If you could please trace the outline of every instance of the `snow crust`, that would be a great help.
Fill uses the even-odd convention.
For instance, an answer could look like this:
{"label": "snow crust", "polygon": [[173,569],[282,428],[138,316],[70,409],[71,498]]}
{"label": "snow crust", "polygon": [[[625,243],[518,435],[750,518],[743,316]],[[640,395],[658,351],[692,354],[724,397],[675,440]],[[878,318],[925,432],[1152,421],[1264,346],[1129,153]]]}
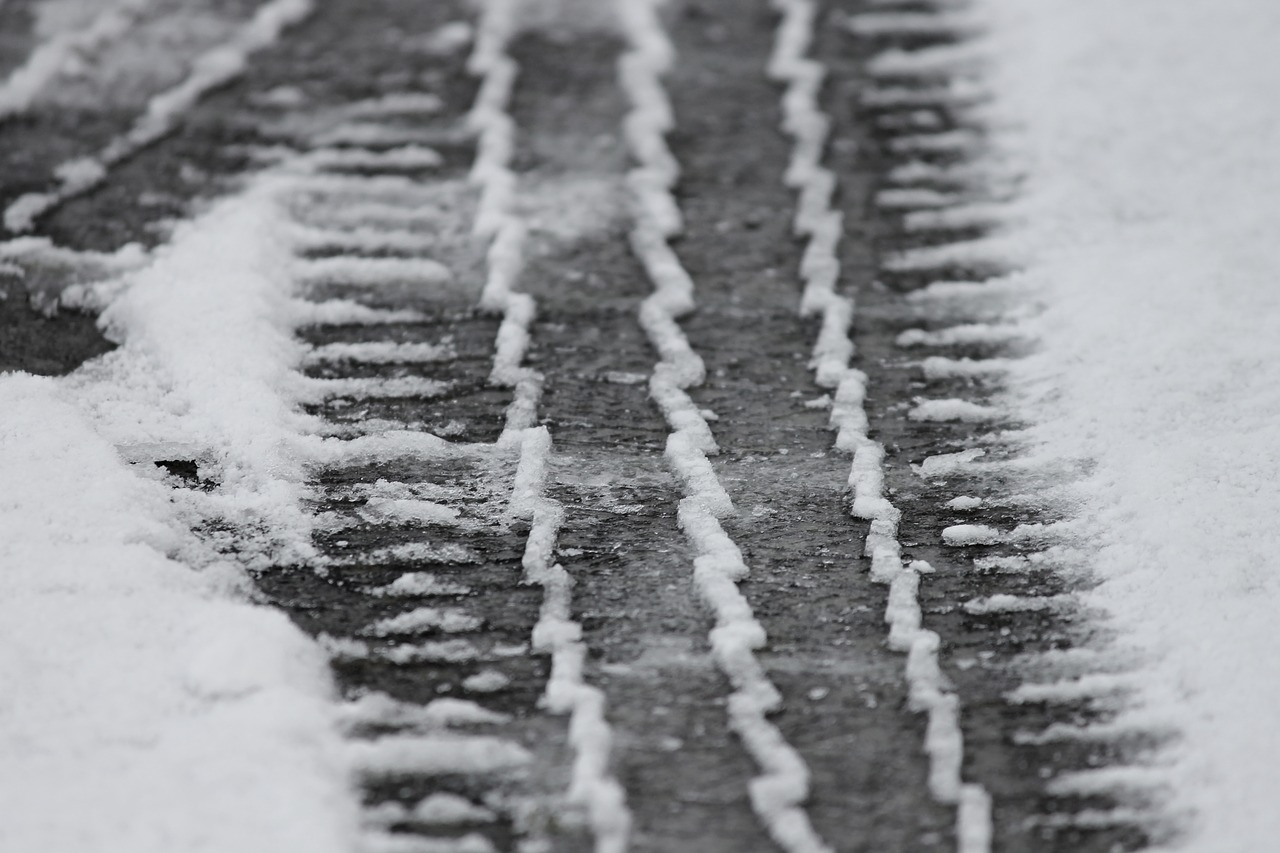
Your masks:
{"label": "snow crust", "polygon": [[1184,2],[1085,0],[978,0],[976,11],[990,25],[985,46],[1008,143],[1023,159],[1027,178],[1015,229],[1028,272],[1045,287],[1045,313],[1038,325],[1041,354],[1014,371],[1022,406],[1040,422],[1032,432],[1043,452],[1097,462],[1083,488],[1100,587],[1083,598],[1109,614],[1125,641],[1149,653],[1138,707],[1160,709],[1184,735],[1165,766],[1098,771],[1060,782],[1061,789],[1087,791],[1126,785],[1172,786],[1174,815],[1194,815],[1186,836],[1170,844],[1196,853],[1241,853],[1273,847],[1280,834],[1280,735],[1273,720],[1280,697],[1280,647],[1275,626],[1280,594],[1275,522],[1280,506],[1280,343],[1274,327],[1280,308],[1280,246],[1273,234],[1280,215],[1280,105],[1273,86],[1280,73],[1280,5],[1252,0],[1188,0]]}

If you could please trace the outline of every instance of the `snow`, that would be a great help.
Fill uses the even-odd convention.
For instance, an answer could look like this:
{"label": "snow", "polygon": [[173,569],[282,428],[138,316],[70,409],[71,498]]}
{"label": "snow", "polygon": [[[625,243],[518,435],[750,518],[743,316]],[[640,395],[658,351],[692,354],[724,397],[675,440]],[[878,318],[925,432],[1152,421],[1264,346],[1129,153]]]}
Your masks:
{"label": "snow", "polygon": [[[45,193],[28,193],[13,201],[4,211],[4,226],[11,231],[22,232],[31,230],[36,219],[64,202],[97,186],[105,177],[109,169],[171,131],[186,113],[208,92],[233,80],[244,71],[251,55],[275,42],[286,28],[306,18],[312,11],[312,0],[269,0],[226,42],[213,47],[194,58],[188,75],[179,83],[154,95],[128,132],[112,141],[92,158],[78,158],[54,169],[60,180],[58,188]],[[140,4],[122,1],[118,8],[124,16],[119,24],[110,24],[99,34],[95,29],[111,18],[108,12],[86,31],[69,36],[70,42],[62,51],[74,50],[76,39],[87,40],[91,44],[110,35],[113,27],[125,27],[135,14],[130,8]],[[20,110],[30,101],[31,96],[21,92],[15,100],[14,108]],[[48,49],[58,50],[52,42]]]}
{"label": "snow", "polygon": [[355,837],[356,811],[333,718],[326,658],[281,613],[243,603],[239,569],[215,562],[196,572],[170,557],[193,548],[167,486],[135,474],[85,416],[67,383],[21,375],[0,377],[0,480],[23,485],[6,493],[0,513],[0,681],[12,686],[0,701],[0,797],[6,804],[0,848],[16,850],[243,851],[348,851]]}
{"label": "snow", "polygon": [[498,670],[487,669],[465,678],[461,684],[466,691],[477,693],[488,693],[500,691],[509,685],[510,679]]}
{"label": "snow", "polygon": [[469,587],[450,581],[445,581],[430,573],[420,572],[408,572],[400,576],[389,585],[379,588],[378,594],[388,596],[418,597],[464,595],[471,593]]}
{"label": "snow", "polygon": [[986,42],[1004,142],[1020,153],[1027,175],[1015,233],[1031,274],[1044,285],[1045,313],[1038,324],[1040,355],[1017,368],[1016,387],[1043,452],[1097,462],[1083,486],[1099,585],[1084,601],[1107,612],[1125,641],[1149,652],[1139,708],[1171,688],[1177,698],[1162,708],[1184,735],[1163,766],[1088,774],[1058,787],[1083,790],[1135,780],[1171,786],[1173,814],[1194,816],[1188,834],[1173,845],[1197,853],[1240,853],[1272,847],[1280,833],[1280,736],[1272,720],[1280,698],[1280,657],[1274,622],[1280,599],[1275,520],[1280,509],[1280,341],[1274,330],[1280,299],[1275,283],[1280,251],[1273,232],[1280,213],[1280,107],[1273,90],[1280,68],[1280,5],[1254,0],[1187,0],[1183,2],[1087,0],[979,0],[975,12],[992,24]]}
{"label": "snow", "polygon": [[482,620],[458,608],[440,608],[424,606],[393,617],[380,620],[359,632],[362,636],[383,637],[434,632],[459,633],[474,631],[481,626]]}
{"label": "snow", "polygon": [[346,745],[346,750],[353,767],[368,777],[382,778],[408,775],[489,774],[515,770],[532,762],[532,755],[518,743],[498,737],[441,732],[429,734],[404,734],[386,735],[374,740],[357,740]]}
{"label": "snow", "polygon": [[908,416],[911,420],[930,422],[957,422],[980,423],[998,419],[1004,414],[997,408],[974,403],[962,399],[950,398],[952,399],[922,400],[909,411]]}
{"label": "snow", "polygon": [[0,83],[0,121],[25,112],[49,82],[66,71],[80,53],[90,55],[103,44],[127,32],[152,4],[154,0],[118,0],[97,12],[83,27],[56,27],[53,32],[45,33],[46,37],[21,66],[13,70],[8,77]]}
{"label": "snow", "polygon": [[[511,517],[531,523],[522,562],[524,582],[541,586],[544,594],[538,620],[532,632],[532,647],[551,656],[551,669],[544,695],[545,706],[553,713],[569,715],[569,741],[573,751],[573,764],[566,802],[586,812],[598,853],[624,853],[633,824],[624,789],[612,775],[609,767],[613,732],[605,716],[605,693],[583,680],[587,650],[582,640],[582,627],[571,617],[572,576],[554,559],[564,508],[545,494],[546,472],[553,450],[551,433],[537,424],[543,377],[537,370],[522,365],[530,340],[530,328],[538,307],[532,295],[515,290],[522,269],[526,224],[513,212],[518,180],[510,167],[516,126],[507,110],[518,67],[506,51],[516,25],[518,6],[504,0],[489,0],[484,6],[467,68],[482,81],[467,122],[478,135],[477,153],[469,178],[482,191],[472,233],[489,241],[481,308],[502,313],[490,382],[514,390],[498,445],[518,446],[520,454],[508,510]],[[498,687],[492,677],[486,684]]]}

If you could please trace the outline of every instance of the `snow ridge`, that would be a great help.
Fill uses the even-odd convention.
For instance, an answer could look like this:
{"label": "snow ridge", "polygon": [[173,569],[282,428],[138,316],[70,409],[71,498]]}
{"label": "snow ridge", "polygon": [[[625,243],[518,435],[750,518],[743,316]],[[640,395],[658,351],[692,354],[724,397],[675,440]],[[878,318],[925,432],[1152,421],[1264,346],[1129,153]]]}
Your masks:
{"label": "snow ridge", "polygon": [[632,824],[624,790],[608,770],[613,733],[606,718],[604,692],[584,682],[583,672],[587,649],[582,640],[582,627],[571,616],[572,577],[553,557],[564,512],[561,503],[545,495],[546,470],[553,449],[550,431],[536,424],[543,379],[539,371],[522,366],[537,305],[531,295],[513,290],[521,271],[525,225],[511,210],[517,180],[509,165],[514,146],[515,123],[506,110],[519,67],[505,51],[515,28],[515,0],[486,0],[468,68],[483,80],[467,122],[479,135],[477,155],[470,176],[482,189],[474,227],[475,235],[490,241],[487,256],[487,277],[481,297],[481,308],[502,312],[490,382],[515,389],[498,446],[518,446],[520,454],[509,512],[513,518],[531,523],[522,563],[526,582],[542,586],[544,593],[539,619],[533,630],[533,648],[551,654],[551,670],[544,698],[548,711],[570,715],[569,736],[575,755],[567,801],[586,810],[594,835],[596,853],[624,853]]}
{"label": "snow ridge", "polygon": [[948,691],[938,663],[939,635],[921,627],[922,617],[918,596],[920,575],[933,569],[921,560],[904,567],[896,532],[900,513],[884,495],[883,446],[867,437],[868,424],[863,404],[867,376],[847,364],[855,349],[848,332],[855,312],[853,300],[835,291],[839,268],[836,251],[842,228],[841,214],[829,205],[837,179],[820,164],[830,122],[816,102],[825,70],[820,63],[806,58],[818,9],[813,0],[774,0],[773,7],[782,14],[767,74],[787,84],[782,100],[784,130],[796,141],[784,181],[800,193],[795,223],[795,233],[810,238],[799,269],[804,283],[800,313],[821,316],[822,324],[811,362],[818,384],[835,390],[830,423],[836,434],[836,448],[854,453],[849,482],[854,491],[853,515],[871,522],[864,553],[872,559],[871,579],[891,585],[886,613],[890,647],[906,653],[910,708],[929,714],[925,747],[930,759],[929,788],[938,802],[957,805],[957,843],[960,853],[988,853],[992,831],[991,798],[981,785],[962,782],[963,747],[958,696]]}
{"label": "snow ridge", "polygon": [[313,12],[314,0],[270,0],[227,42],[211,49],[195,59],[190,73],[182,82],[153,96],[142,114],[127,133],[116,138],[95,155],[65,162],[55,169],[59,185],[49,192],[24,194],[4,210],[4,226],[12,232],[30,231],[36,219],[70,199],[79,196],[101,184],[111,168],[171,132],[184,114],[208,92],[227,83],[242,73],[251,54],[276,42],[285,28],[299,23]]}
{"label": "snow ridge", "polygon": [[682,229],[680,212],[671,191],[680,171],[663,135],[674,127],[674,117],[660,78],[674,62],[674,51],[657,13],[662,0],[619,0],[617,7],[630,48],[619,61],[620,81],[633,107],[624,120],[624,134],[637,165],[627,177],[634,201],[634,226],[630,235],[632,248],[656,288],[640,307],[640,323],[660,357],[648,387],[672,431],[667,440],[666,457],[685,487],[678,511],[678,522],[697,552],[693,574],[698,592],[717,618],[709,639],[717,663],[735,688],[728,701],[729,722],[762,772],[748,783],[752,807],[776,843],[791,853],[826,853],[832,849],[817,835],[803,806],[809,792],[809,771],[801,757],[766,716],[778,708],[782,698],[753,653],[767,643],[766,633],[735,583],[749,572],[741,553],[719,523],[735,510],[706,457],[719,451],[706,421],[684,390],[702,383],[705,369],[676,320],[694,308],[693,282],[666,241]]}
{"label": "snow ridge", "polygon": [[12,71],[0,86],[0,121],[27,111],[43,87],[62,72],[71,58],[77,54],[91,53],[129,30],[154,0],[120,0],[100,11],[84,28],[57,34],[36,48],[23,65]]}

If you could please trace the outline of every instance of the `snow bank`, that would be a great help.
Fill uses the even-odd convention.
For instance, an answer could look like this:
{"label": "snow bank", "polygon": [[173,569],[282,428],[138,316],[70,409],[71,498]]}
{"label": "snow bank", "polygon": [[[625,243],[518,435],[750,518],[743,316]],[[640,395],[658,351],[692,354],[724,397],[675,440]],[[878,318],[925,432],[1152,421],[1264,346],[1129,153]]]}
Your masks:
{"label": "snow bank", "polygon": [[[291,333],[300,311],[292,295],[292,254],[277,199],[289,186],[270,176],[178,229],[172,242],[113,280],[80,295],[106,307],[101,321],[121,347],[59,380],[0,376],[0,481],[8,484],[0,511],[0,745],[0,800],[6,804],[0,849],[55,851],[335,851],[353,849],[358,815],[334,710],[326,656],[279,612],[247,604],[242,573],[189,531],[196,524],[225,521],[235,532],[211,543],[237,549],[241,563],[305,557],[310,551],[310,523],[300,508],[307,465],[323,447],[296,404],[309,387],[294,370],[304,355]],[[204,489],[172,488],[155,462],[193,462]]]}
{"label": "snow bank", "polygon": [[291,338],[296,313],[291,295],[290,252],[276,199],[281,186],[266,179],[244,194],[227,200],[178,230],[172,243],[158,251],[152,263],[126,278],[127,290],[105,309],[101,322],[123,346],[67,379],[80,405],[104,437],[139,460],[183,459],[198,463],[201,478],[216,482],[220,488],[207,498],[189,494],[202,512],[218,514],[271,533],[259,543],[263,559],[309,554],[310,524],[298,507],[303,494],[308,453],[302,435],[312,428],[311,420],[296,411],[295,401],[307,392],[306,383],[293,369],[302,360],[302,346]]}
{"label": "snow bank", "polygon": [[112,446],[91,427],[58,381],[11,374],[0,379],[0,481],[9,484],[0,500],[0,721],[0,800],[5,803],[0,849],[51,852],[92,850],[167,853],[171,851],[336,851],[352,849],[356,816],[340,743],[333,724],[326,659],[280,612],[234,601],[235,569],[214,565],[198,573],[166,556],[183,544],[168,489],[129,470]]}
{"label": "snow bank", "polygon": [[1051,451],[1097,460],[1087,511],[1102,541],[1094,563],[1104,583],[1087,598],[1110,611],[1131,640],[1163,662],[1145,679],[1148,697],[1170,692],[1177,700],[1162,708],[1185,732],[1173,766],[1160,776],[1174,785],[1177,810],[1195,815],[1184,849],[1227,853],[1270,849],[1280,835],[1280,734],[1272,721],[1280,700],[1280,587],[1275,520],[1280,514],[1280,287],[1280,240],[1280,104],[1273,85],[1280,76],[1280,5],[1260,0],[1040,0],[981,0],[977,9],[994,25],[989,37],[1000,104],[1029,173],[1018,234],[1032,273],[1047,285],[1041,355],[1016,369],[1017,388],[1041,424],[1034,433]]}

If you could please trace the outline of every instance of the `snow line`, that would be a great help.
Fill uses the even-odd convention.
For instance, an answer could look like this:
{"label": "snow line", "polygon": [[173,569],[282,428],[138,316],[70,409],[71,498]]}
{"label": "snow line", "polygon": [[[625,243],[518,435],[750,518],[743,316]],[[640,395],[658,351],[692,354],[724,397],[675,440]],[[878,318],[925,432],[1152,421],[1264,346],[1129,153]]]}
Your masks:
{"label": "snow line", "polygon": [[483,79],[467,122],[479,137],[470,179],[482,188],[473,232],[488,241],[487,277],[481,296],[481,308],[502,312],[490,382],[515,389],[498,446],[519,445],[520,454],[510,506],[511,517],[531,523],[522,563],[525,581],[543,587],[544,595],[539,618],[533,630],[532,648],[551,654],[551,670],[544,697],[549,712],[570,715],[569,736],[575,758],[566,801],[586,810],[594,836],[596,853],[623,853],[628,847],[632,820],[624,789],[610,773],[609,765],[613,733],[605,715],[605,694],[583,680],[586,652],[581,625],[571,618],[572,577],[553,557],[564,511],[560,503],[545,495],[546,469],[553,449],[550,431],[536,424],[544,377],[536,370],[522,365],[529,342],[529,329],[537,308],[532,295],[513,290],[521,271],[525,225],[511,210],[518,180],[510,168],[516,125],[506,110],[519,68],[506,51],[515,27],[516,0],[485,0],[468,69]]}
{"label": "snow line", "polygon": [[707,423],[684,390],[702,383],[706,370],[676,321],[694,308],[693,283],[666,241],[682,229],[680,212],[671,191],[680,171],[663,135],[674,127],[674,117],[660,78],[674,62],[674,50],[657,14],[662,0],[619,0],[617,6],[630,47],[619,62],[620,80],[632,106],[624,121],[624,134],[637,164],[627,177],[635,201],[631,246],[656,289],[641,305],[640,322],[659,357],[648,388],[671,428],[666,447],[666,458],[685,487],[678,511],[679,525],[695,549],[694,580],[700,595],[717,617],[709,638],[716,662],[735,690],[728,699],[729,722],[762,772],[748,784],[752,808],[776,843],[791,853],[827,853],[832,849],[817,835],[803,806],[809,792],[809,771],[802,758],[766,716],[780,707],[781,697],[753,653],[767,643],[766,633],[735,583],[749,573],[741,553],[719,522],[735,510],[706,457],[718,450]]}
{"label": "snow line", "polygon": [[21,66],[13,70],[0,86],[0,121],[27,111],[43,87],[60,74],[74,55],[92,52],[128,31],[155,0],[118,0],[120,1],[102,10],[85,27],[67,32],[57,33],[36,48]]}
{"label": "snow line", "polygon": [[871,522],[864,553],[872,559],[871,580],[890,584],[886,616],[890,648],[907,653],[906,671],[911,709],[928,714],[925,748],[930,760],[929,787],[935,801],[957,806],[957,848],[962,853],[988,853],[991,843],[991,799],[983,786],[962,781],[963,744],[957,695],[947,691],[938,661],[939,635],[921,627],[922,616],[918,596],[920,575],[933,569],[921,560],[904,567],[897,538],[899,511],[884,495],[883,446],[869,438],[864,402],[867,377],[848,363],[855,349],[848,332],[854,315],[854,301],[835,292],[840,267],[836,252],[842,229],[842,217],[830,204],[837,179],[820,164],[831,122],[816,103],[826,69],[807,57],[818,7],[812,0],[773,0],[773,7],[782,14],[767,72],[771,78],[787,84],[782,99],[782,129],[794,139],[792,156],[783,181],[800,194],[794,229],[809,240],[799,270],[804,283],[800,313],[821,316],[822,324],[810,363],[819,386],[836,390],[829,423],[836,432],[836,448],[854,453],[849,482],[854,491],[853,515]]}
{"label": "snow line", "polygon": [[227,83],[242,73],[251,54],[274,43],[285,28],[301,21],[313,12],[314,0],[270,0],[227,42],[208,50],[194,60],[190,74],[180,83],[153,96],[142,115],[128,132],[116,138],[95,155],[64,162],[54,170],[59,185],[49,192],[24,194],[8,206],[4,213],[4,226],[12,232],[30,231],[36,219],[68,200],[95,188],[105,180],[111,168],[171,132],[185,113],[208,92]]}

